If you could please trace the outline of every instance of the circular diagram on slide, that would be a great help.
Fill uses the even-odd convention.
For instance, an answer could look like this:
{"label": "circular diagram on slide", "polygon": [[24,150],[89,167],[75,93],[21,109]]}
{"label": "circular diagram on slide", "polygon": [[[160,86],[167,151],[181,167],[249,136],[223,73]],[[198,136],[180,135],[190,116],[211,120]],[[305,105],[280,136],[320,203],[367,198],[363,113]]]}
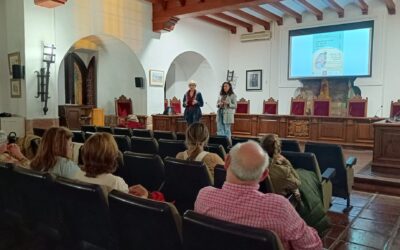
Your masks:
{"label": "circular diagram on slide", "polygon": [[318,76],[328,76],[343,75],[343,52],[336,48],[324,48],[318,50],[314,52],[313,57],[313,75]]}

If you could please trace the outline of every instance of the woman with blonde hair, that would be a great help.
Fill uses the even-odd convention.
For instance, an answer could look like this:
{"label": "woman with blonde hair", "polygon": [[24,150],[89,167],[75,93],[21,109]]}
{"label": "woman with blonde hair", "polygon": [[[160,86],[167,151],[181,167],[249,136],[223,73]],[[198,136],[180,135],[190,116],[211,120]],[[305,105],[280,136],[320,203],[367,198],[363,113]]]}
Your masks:
{"label": "woman with blonde hair", "polygon": [[217,154],[204,151],[204,146],[208,145],[209,136],[209,132],[207,128],[204,124],[200,123],[192,123],[186,131],[186,138],[185,143],[187,147],[187,150],[179,153],[176,156],[177,159],[190,160],[195,161],[199,161],[204,162],[208,169],[212,177],[214,176],[214,169],[217,164],[224,165],[224,162]]}
{"label": "woman with blonde hair", "polygon": [[61,177],[70,178],[74,178],[76,174],[80,171],[80,167],[71,160],[72,156],[72,146],[73,148],[72,139],[73,135],[71,131],[64,127],[54,127],[47,129],[42,138],[36,155],[31,163],[31,169],[39,171],[48,172]]}
{"label": "woman with blonde hair", "polygon": [[29,167],[30,161],[22,154],[20,149],[18,145],[14,143],[9,143],[8,140],[7,135],[4,131],[0,130],[0,162],[5,163],[12,163],[22,167]]}

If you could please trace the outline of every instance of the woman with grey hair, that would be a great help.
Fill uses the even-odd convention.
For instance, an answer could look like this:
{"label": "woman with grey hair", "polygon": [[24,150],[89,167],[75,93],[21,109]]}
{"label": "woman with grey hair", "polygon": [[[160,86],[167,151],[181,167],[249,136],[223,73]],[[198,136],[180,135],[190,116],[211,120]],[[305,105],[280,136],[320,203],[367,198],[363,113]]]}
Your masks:
{"label": "woman with grey hair", "polygon": [[8,144],[7,134],[3,131],[0,130],[0,162],[3,163],[12,163],[22,167],[29,167],[30,163],[30,161],[21,153],[20,149],[17,144],[14,143]]}

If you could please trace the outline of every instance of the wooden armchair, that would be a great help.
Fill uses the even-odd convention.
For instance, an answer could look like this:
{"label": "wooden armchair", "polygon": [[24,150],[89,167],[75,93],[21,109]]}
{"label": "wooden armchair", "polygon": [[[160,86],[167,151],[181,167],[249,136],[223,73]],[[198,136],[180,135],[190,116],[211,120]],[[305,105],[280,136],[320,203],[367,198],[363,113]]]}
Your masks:
{"label": "wooden armchair", "polygon": [[133,114],[133,109],[132,102],[131,98],[128,98],[123,95],[122,94],[119,98],[115,98],[115,110],[117,118],[117,124],[120,125],[125,125],[126,119],[128,115]]}
{"label": "wooden armchair", "polygon": [[348,113],[347,111],[348,116],[353,117],[366,117],[367,115],[367,110],[368,98],[364,99],[363,100],[361,96],[354,96],[353,98],[348,101]]}
{"label": "wooden armchair", "polygon": [[397,102],[391,101],[390,115],[390,119],[391,118],[399,117],[400,115],[400,99],[396,101]]}
{"label": "wooden armchair", "polygon": [[241,98],[237,103],[236,113],[247,114],[249,114],[250,108],[250,100],[247,100],[243,98]]}
{"label": "wooden armchair", "polygon": [[181,100],[176,98],[175,96],[171,99],[170,100],[170,105],[173,110],[173,112],[177,114],[181,114],[182,112],[182,107]]}
{"label": "wooden armchair", "polygon": [[274,115],[278,114],[278,101],[271,97],[271,98],[267,99],[269,100],[264,100],[263,103],[263,114],[272,114]]}
{"label": "wooden armchair", "polygon": [[319,97],[313,99],[313,113],[311,113],[315,116],[330,116],[330,111],[331,101],[329,98]]}
{"label": "wooden armchair", "polygon": [[300,95],[295,98],[291,98],[290,115],[305,115],[306,109],[306,101],[307,100],[303,99]]}

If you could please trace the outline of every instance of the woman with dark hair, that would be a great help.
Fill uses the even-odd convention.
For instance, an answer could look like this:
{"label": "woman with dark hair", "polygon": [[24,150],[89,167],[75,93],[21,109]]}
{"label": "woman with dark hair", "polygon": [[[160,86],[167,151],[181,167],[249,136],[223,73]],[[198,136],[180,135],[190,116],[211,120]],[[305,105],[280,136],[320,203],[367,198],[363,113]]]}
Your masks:
{"label": "woman with dark hair", "polygon": [[74,178],[76,174],[81,170],[72,160],[72,138],[73,134],[70,130],[64,127],[53,127],[48,129],[47,129],[42,138],[37,152],[34,158],[31,163],[31,169],[39,171],[49,172],[55,175],[67,178]]}
{"label": "woman with dark hair", "polygon": [[199,108],[203,106],[203,100],[202,96],[200,92],[196,90],[196,82],[192,79],[189,83],[189,89],[186,93],[183,98],[183,107],[185,107],[184,116],[185,120],[186,120],[188,125],[199,121],[202,115],[201,109]]}
{"label": "woman with dark hair", "polygon": [[232,89],[232,86],[230,82],[224,82],[221,87],[220,94],[217,104],[218,109],[217,118],[217,134],[225,136],[231,139],[231,126],[234,122],[234,116],[237,105],[237,99]]}

